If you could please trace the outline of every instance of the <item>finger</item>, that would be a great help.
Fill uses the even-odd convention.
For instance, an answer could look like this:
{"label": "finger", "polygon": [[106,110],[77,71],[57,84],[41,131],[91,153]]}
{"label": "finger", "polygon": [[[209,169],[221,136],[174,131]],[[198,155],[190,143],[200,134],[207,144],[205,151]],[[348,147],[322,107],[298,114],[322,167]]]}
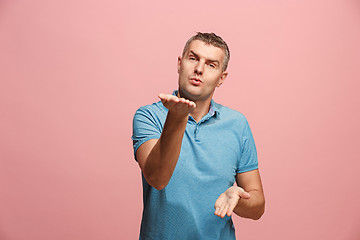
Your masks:
{"label": "finger", "polygon": [[221,206],[223,203],[225,198],[226,198],[223,192],[218,198],[215,203],[214,208],[216,209],[220,207],[221,207]]}
{"label": "finger", "polygon": [[172,101],[178,103],[179,102],[179,98],[176,96],[172,95],[168,95],[168,101]]}
{"label": "finger", "polygon": [[218,216],[222,218],[225,216],[228,206],[228,203],[226,202],[223,204],[222,204],[219,210],[219,212]]}
{"label": "finger", "polygon": [[160,99],[164,99],[166,96],[167,95],[163,93],[159,93],[161,94],[158,94],[158,96]]}
{"label": "finger", "polygon": [[175,96],[168,94],[161,93],[157,96],[163,101],[164,99],[164,101],[168,101],[172,99],[172,97],[176,97]]}
{"label": "finger", "polygon": [[195,109],[196,105],[195,103],[191,101],[186,99],[185,105],[186,103],[187,107],[190,111]]}
{"label": "finger", "polygon": [[177,101],[179,101],[178,97],[174,96],[175,95],[161,93],[157,96],[162,100],[169,101],[179,102]]}
{"label": "finger", "polygon": [[227,210],[226,214],[229,216],[231,216],[232,212],[233,212],[234,208],[230,208],[230,206]]}
{"label": "finger", "polygon": [[186,104],[188,109],[193,109],[192,105],[190,100],[186,100]]}
{"label": "finger", "polygon": [[217,207],[216,214],[217,216],[221,217],[221,213],[223,208],[224,208],[222,204],[218,209]]}
{"label": "finger", "polygon": [[221,195],[216,202],[215,205],[215,215],[220,216],[221,211],[222,207],[224,204],[222,199],[223,199]]}
{"label": "finger", "polygon": [[219,215],[220,213],[221,205],[219,205],[215,207],[215,215]]}
{"label": "finger", "polygon": [[232,213],[238,202],[237,200],[236,202],[235,198],[233,202],[232,200],[229,204],[226,214],[229,216],[231,216]]}
{"label": "finger", "polygon": [[219,216],[220,212],[221,206],[218,206],[218,208],[217,206],[214,214],[218,216]]}
{"label": "finger", "polygon": [[225,205],[221,210],[220,217],[223,218],[224,218],[226,214],[228,209],[228,205]]}
{"label": "finger", "polygon": [[184,98],[180,98],[179,101],[181,103],[186,104],[186,99]]}

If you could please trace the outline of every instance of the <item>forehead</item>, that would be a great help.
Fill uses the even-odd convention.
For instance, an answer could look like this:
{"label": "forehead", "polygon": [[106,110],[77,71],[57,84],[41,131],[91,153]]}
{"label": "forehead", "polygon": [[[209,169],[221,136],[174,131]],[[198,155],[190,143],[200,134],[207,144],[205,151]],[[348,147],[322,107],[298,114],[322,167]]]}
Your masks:
{"label": "forehead", "polygon": [[190,43],[186,53],[187,55],[191,52],[192,52],[196,53],[199,57],[207,59],[216,60],[220,61],[221,63],[225,56],[225,52],[224,50],[220,48],[204,42],[200,40],[195,40]]}

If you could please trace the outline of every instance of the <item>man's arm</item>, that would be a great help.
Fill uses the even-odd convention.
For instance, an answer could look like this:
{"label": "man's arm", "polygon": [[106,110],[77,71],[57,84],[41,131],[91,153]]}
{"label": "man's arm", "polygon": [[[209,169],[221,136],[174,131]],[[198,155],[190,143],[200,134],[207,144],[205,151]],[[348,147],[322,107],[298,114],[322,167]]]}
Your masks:
{"label": "man's arm", "polygon": [[159,97],[165,107],[169,110],[160,139],[152,139],[144,143],[137,149],[136,154],[137,160],[147,182],[152,186],[158,190],[162,190],[169,182],[177,163],[181,148],[181,144],[186,127],[189,115],[196,107],[195,103],[191,101],[171,95],[159,94]]}
{"label": "man's arm", "polygon": [[237,186],[233,186],[229,188],[223,193],[220,195],[215,204],[215,215],[223,218],[226,214],[230,216],[232,212],[242,217],[257,220],[263,215],[265,208],[265,200],[261,180],[260,175],[258,170],[254,170],[248,172],[240,173],[236,175]]}

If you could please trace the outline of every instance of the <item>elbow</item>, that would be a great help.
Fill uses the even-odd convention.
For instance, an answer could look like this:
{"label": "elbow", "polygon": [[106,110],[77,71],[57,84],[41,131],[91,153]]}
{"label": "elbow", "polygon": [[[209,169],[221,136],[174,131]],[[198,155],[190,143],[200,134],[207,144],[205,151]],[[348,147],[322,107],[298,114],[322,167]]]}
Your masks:
{"label": "elbow", "polygon": [[159,191],[160,191],[166,187],[168,183],[168,181],[166,181],[166,182],[159,179],[153,179],[152,181],[148,182],[150,185],[151,186],[158,190]]}
{"label": "elbow", "polygon": [[154,174],[150,175],[145,175],[144,173],[144,176],[148,184],[152,187],[160,191],[166,187],[169,181],[167,181],[163,179],[160,178]]}
{"label": "elbow", "polygon": [[166,185],[154,185],[153,187],[159,191],[160,191],[166,187]]}
{"label": "elbow", "polygon": [[259,220],[262,216],[264,213],[264,208],[257,213],[252,216],[252,219],[255,220]]}
{"label": "elbow", "polygon": [[159,191],[160,191],[166,187],[167,185],[167,183],[149,183],[150,185]]}
{"label": "elbow", "polygon": [[265,211],[265,203],[263,203],[256,213],[254,213],[252,217],[250,218],[254,220],[259,220],[263,215]]}

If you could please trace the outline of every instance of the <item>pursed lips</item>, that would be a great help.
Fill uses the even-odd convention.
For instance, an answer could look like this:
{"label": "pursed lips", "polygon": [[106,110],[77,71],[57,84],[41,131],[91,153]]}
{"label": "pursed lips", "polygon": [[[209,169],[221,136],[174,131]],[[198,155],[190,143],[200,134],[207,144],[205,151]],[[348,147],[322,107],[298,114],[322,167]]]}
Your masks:
{"label": "pursed lips", "polygon": [[195,78],[194,77],[190,78],[190,80],[194,80],[197,81],[202,82],[199,78]]}

